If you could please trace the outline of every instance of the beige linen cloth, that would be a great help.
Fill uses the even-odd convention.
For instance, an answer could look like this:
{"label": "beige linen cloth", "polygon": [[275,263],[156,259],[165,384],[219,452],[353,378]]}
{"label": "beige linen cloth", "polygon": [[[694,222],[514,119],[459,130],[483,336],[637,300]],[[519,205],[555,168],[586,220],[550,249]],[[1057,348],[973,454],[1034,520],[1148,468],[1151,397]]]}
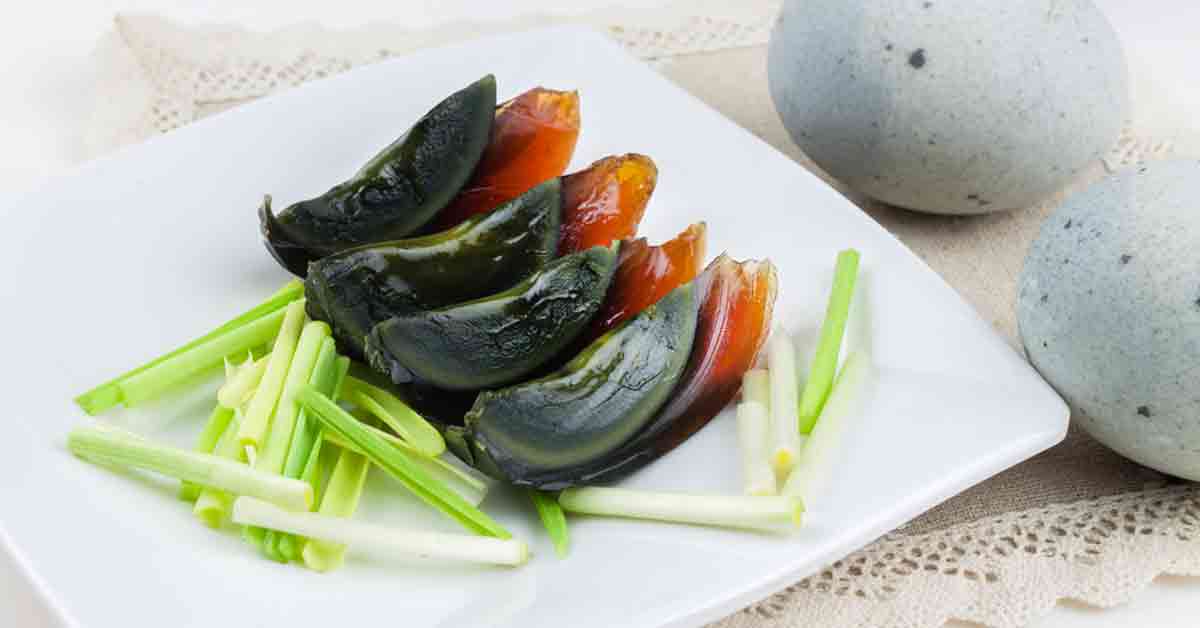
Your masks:
{"label": "beige linen cloth", "polygon": [[[1064,443],[957,496],[873,544],[753,606],[714,624],[719,628],[940,626],[951,617],[997,627],[1025,625],[1047,612],[1062,597],[1106,607],[1126,600],[1159,574],[1200,575],[1200,491],[1122,459],[1074,430]],[[741,3],[693,2],[657,10],[596,13],[569,18],[603,29],[672,80],[838,188],[903,241],[937,271],[1019,350],[1014,314],[1015,283],[1026,250],[1039,225],[1063,194],[1036,207],[986,216],[954,218],[923,215],[884,206],[854,194],[819,171],[790,140],[774,112],[767,90],[764,46],[776,8],[774,1]],[[377,25],[353,31],[328,31],[311,25],[265,34],[224,27],[186,28],[149,16],[120,16],[98,54],[104,88],[85,138],[95,153],[139,140],[268,93],[423,46],[564,20],[538,16],[503,24],[452,24],[430,31],[410,32],[397,25]],[[1140,136],[1135,128],[1125,134],[1108,158],[1071,187],[1082,185],[1121,165],[1171,154],[1179,144]]]}

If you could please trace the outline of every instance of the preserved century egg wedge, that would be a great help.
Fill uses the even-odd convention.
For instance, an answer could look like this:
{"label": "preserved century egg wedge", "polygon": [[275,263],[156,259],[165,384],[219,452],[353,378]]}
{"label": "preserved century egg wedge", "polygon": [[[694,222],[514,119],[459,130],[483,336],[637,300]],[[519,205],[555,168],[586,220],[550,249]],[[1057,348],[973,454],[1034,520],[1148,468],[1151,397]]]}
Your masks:
{"label": "preserved century egg wedge", "polygon": [[309,315],[330,324],[342,350],[361,356],[366,335],[374,325],[393,316],[437,308],[486,296],[513,286],[547,264],[555,256],[560,229],[560,181],[553,178],[488,213],[482,214],[446,231],[421,237],[374,244],[343,251],[311,263],[305,286]]}
{"label": "preserved century egg wedge", "polygon": [[622,244],[617,270],[604,303],[594,322],[590,338],[595,338],[622,323],[658,301],[676,288],[694,279],[702,268],[706,245],[706,227],[704,223],[695,223],[671,240],[658,245],[650,245],[644,237],[627,241]]}
{"label": "preserved century egg wedge", "polygon": [[484,213],[518,196],[539,183],[561,175],[566,169],[573,155],[580,128],[579,99],[577,92],[552,90],[539,87],[528,91],[502,104],[497,108],[490,141],[471,179],[448,206],[439,212],[434,223],[439,230],[449,228],[477,214]]}
{"label": "preserved century egg wedge", "polygon": [[563,224],[559,250],[560,254],[567,254],[599,245],[606,246],[613,241],[630,238],[635,235],[657,182],[657,168],[650,158],[644,155],[632,153],[607,157],[594,163],[586,169],[563,177]]}
{"label": "preserved century egg wedge", "polygon": [[464,453],[478,469],[515,484],[539,486],[540,478],[603,459],[640,430],[666,402],[688,360],[696,327],[696,311],[692,284],[681,287],[599,339],[560,370],[548,376],[500,390],[481,392],[465,419],[465,427],[447,440],[450,446]]}
{"label": "preserved century egg wedge", "polygon": [[596,247],[556,259],[524,281],[501,293],[448,307],[393,317],[374,326],[366,340],[366,356],[375,370],[388,375],[396,383],[421,382],[444,390],[470,390],[496,387],[521,380],[565,349],[588,325],[600,307],[615,270],[619,245]]}
{"label": "preserved century egg wedge", "polygon": [[697,293],[701,295],[694,341],[686,366],[669,400],[637,434],[607,454],[587,463],[527,473],[520,482],[548,490],[556,490],[569,486],[613,481],[637,470],[673,449],[704,426],[736,396],[744,373],[751,368],[769,332],[777,284],[775,269],[769,261],[735,262],[725,254],[713,261],[694,282]]}
{"label": "preserved century egg wedge", "polygon": [[472,175],[489,141],[496,102],[496,84],[494,76],[488,75],[445,99],[420,119],[404,134],[376,155],[353,176],[317,197],[291,205],[277,215],[272,212],[270,197],[266,198],[259,212],[262,233],[268,249],[283,266],[295,274],[304,277],[309,262],[339,251],[363,244],[406,237],[424,226],[456,196]]}

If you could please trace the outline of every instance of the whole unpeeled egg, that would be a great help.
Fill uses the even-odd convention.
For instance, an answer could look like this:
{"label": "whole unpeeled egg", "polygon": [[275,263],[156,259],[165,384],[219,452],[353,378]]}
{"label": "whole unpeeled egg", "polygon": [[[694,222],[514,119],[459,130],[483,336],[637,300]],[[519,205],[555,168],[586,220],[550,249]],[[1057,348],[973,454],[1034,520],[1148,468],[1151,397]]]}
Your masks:
{"label": "whole unpeeled egg", "polygon": [[769,83],[775,106],[797,145],[825,171],[863,194],[900,207],[943,214],[972,214],[1030,206],[1054,192],[1113,147],[1128,113],[1127,73],[1121,45],[1102,13],[1087,0],[787,0],[772,33],[768,59]]}
{"label": "whole unpeeled egg", "polygon": [[1192,480],[1200,480],[1200,160],[1177,160],[1134,165],[1073,195],[1047,219],[1029,253],[1019,282],[1018,319],[1022,340],[1031,362],[1077,411],[1077,424],[1116,452],[1152,468]]}

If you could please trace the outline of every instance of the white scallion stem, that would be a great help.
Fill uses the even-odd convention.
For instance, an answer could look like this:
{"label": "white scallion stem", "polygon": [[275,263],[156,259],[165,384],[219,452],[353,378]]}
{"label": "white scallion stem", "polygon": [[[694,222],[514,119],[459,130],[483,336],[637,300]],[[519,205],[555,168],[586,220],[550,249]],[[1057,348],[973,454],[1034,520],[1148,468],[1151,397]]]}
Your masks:
{"label": "white scallion stem", "polygon": [[770,531],[780,531],[799,526],[803,509],[801,501],[797,498],[784,496],[740,496],[706,495],[644,491],[614,488],[583,487],[565,489],[559,496],[559,502],[567,511],[595,515],[624,517],[682,523]]}
{"label": "white scallion stem", "polygon": [[768,445],[769,423],[767,410],[761,403],[754,401],[744,401],[737,406],[737,420],[739,445],[742,461],[744,493],[748,495],[774,495],[777,490],[777,481],[771,465],[767,449]]}
{"label": "white scallion stem", "polygon": [[[234,411],[218,405],[212,412],[202,431],[194,450],[201,453],[213,453],[226,432],[228,427],[234,416]],[[180,492],[181,499],[193,502],[198,498],[202,490],[199,486],[186,482],[182,482]]]}
{"label": "white scallion stem", "polygon": [[[339,456],[322,497],[318,512],[323,516],[342,519],[350,518],[357,509],[371,462],[364,456],[344,449]],[[303,562],[311,569],[321,572],[336,570],[342,565],[347,548],[346,544],[317,538],[310,538],[301,552]]]}
{"label": "white scallion stem", "polygon": [[[227,518],[232,501],[232,497],[223,491],[211,488],[202,488],[195,501],[193,509],[193,514],[208,526],[215,529],[221,527]],[[241,462],[239,457],[240,451],[237,441],[237,434],[241,418],[240,410],[234,410],[234,416],[230,421],[212,453],[216,456],[237,462]]]}
{"label": "white scallion stem", "polygon": [[193,507],[193,514],[205,525],[214,529],[219,529],[224,524],[232,502],[232,496],[222,491],[214,489],[205,489],[198,497]]}
{"label": "white scallion stem", "polygon": [[221,457],[155,444],[133,433],[113,427],[95,426],[76,427],[68,436],[68,448],[80,458],[106,465],[141,468],[206,487],[220,489],[235,495],[248,495],[276,503],[288,509],[307,510],[311,505],[313,497],[311,486],[304,482],[258,471]]}
{"label": "white scallion stem", "polygon": [[266,371],[270,356],[268,355],[256,360],[248,360],[234,369],[233,376],[222,385],[217,394],[219,405],[228,408],[237,408],[250,400]]}
{"label": "white scallion stem", "polygon": [[776,328],[768,340],[768,361],[771,401],[769,406],[770,428],[772,435],[771,462],[779,477],[785,477],[794,464],[800,447],[801,439],[799,428],[799,393],[796,369],[796,354],[794,345],[789,334],[781,328]]}
{"label": "white scallion stem", "polygon": [[869,269],[860,267],[849,307],[848,316],[842,350],[843,360],[839,368],[844,368],[844,364],[852,353],[860,353],[869,356],[874,355],[873,346],[870,296],[867,288],[871,277]]}
{"label": "white scallion stem", "polygon": [[764,369],[751,369],[744,374],[741,395],[744,402],[753,402],[761,404],[763,408],[769,411],[770,403],[770,377],[768,371]]}
{"label": "white scallion stem", "polygon": [[282,325],[277,336],[263,376],[250,402],[239,432],[239,442],[245,447],[260,448],[269,428],[271,417],[280,396],[291,361],[303,327],[305,316],[305,300],[291,302],[286,309]]}
{"label": "white scallion stem", "polygon": [[272,473],[282,474],[300,408],[296,402],[296,396],[301,388],[307,386],[324,340],[330,336],[331,331],[329,325],[320,321],[313,321],[304,325],[288,368],[283,387],[263,446],[255,463],[255,468]]}
{"label": "white scallion stem", "polygon": [[873,380],[875,370],[869,353],[856,352],[848,356],[823,409],[813,429],[801,450],[796,466],[782,490],[783,494],[798,497],[808,502],[814,499],[832,474],[831,467],[838,452],[847,424],[852,422],[859,412]]}
{"label": "white scallion stem", "polygon": [[475,535],[443,533],[393,528],[313,513],[288,512],[270,503],[247,497],[236,499],[233,508],[233,521],[238,524],[263,527],[351,547],[360,552],[384,552],[437,559],[512,566],[520,565],[528,561],[529,547],[522,541],[514,539],[500,539]]}
{"label": "white scallion stem", "polygon": [[819,329],[812,327],[807,327],[800,330],[792,336],[797,358],[797,388],[802,393],[810,376],[812,363],[816,355],[819,337]]}
{"label": "white scallion stem", "polygon": [[[258,470],[284,476],[284,468],[300,410],[296,402],[296,395],[301,388],[308,386],[311,375],[324,341],[330,336],[330,329],[327,323],[319,321],[310,321],[304,325],[292,355],[279,398],[269,423],[269,427],[261,448],[257,453],[253,466]],[[270,535],[262,528],[249,527],[244,529],[244,536],[253,544],[260,545],[265,556],[283,562],[283,557],[279,555],[275,535]]]}

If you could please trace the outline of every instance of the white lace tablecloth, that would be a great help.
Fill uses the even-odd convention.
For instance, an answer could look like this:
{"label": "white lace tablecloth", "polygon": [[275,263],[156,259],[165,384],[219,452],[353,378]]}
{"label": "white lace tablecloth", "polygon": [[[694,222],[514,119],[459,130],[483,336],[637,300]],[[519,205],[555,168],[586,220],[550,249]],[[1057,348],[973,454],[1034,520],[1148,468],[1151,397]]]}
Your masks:
{"label": "white lace tablecloth", "polygon": [[[823,571],[715,625],[724,628],[804,626],[939,626],[950,617],[996,626],[1025,625],[1044,615],[1060,599],[1069,598],[1100,606],[1119,604],[1162,573],[1200,575],[1200,487],[1175,482],[1117,457],[1082,434],[1072,433],[1065,443],[953,499],[906,526]],[[98,53],[103,87],[84,135],[92,155],[164,132],[220,110],[302,83],[424,46],[495,32],[566,20],[591,24],[603,29],[676,82],[807,167],[816,169],[791,143],[773,111],[766,90],[764,47],[777,4],[768,0],[737,3],[689,2],[651,10],[609,10],[564,17],[532,16],[501,23],[458,22],[420,31],[389,23],[338,31],[307,24],[264,34],[227,26],[185,27],[148,15],[121,15]],[[975,218],[928,217],[886,207],[844,191],[941,273],[1015,345],[1014,283],[1030,238],[1057,198],[1026,210]],[[1132,161],[1182,153],[1200,156],[1200,110],[1166,102],[1158,95],[1168,88],[1159,70],[1131,54],[1135,115],[1117,148],[1072,188]]]}

